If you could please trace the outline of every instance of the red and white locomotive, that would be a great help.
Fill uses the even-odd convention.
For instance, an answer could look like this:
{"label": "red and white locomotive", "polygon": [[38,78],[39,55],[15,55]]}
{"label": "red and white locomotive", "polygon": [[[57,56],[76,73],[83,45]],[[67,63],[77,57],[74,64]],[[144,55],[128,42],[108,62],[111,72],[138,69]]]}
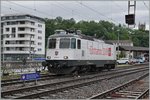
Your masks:
{"label": "red and white locomotive", "polygon": [[113,69],[115,68],[116,60],[116,49],[114,45],[106,43],[102,40],[97,39],[92,37],[81,34],[81,32],[80,30],[74,31],[56,30],[54,35],[49,36],[47,45],[46,56],[46,61],[45,65],[47,66],[50,73],[61,74],[68,74],[76,72],[96,71],[99,70],[106,68],[104,69]]}

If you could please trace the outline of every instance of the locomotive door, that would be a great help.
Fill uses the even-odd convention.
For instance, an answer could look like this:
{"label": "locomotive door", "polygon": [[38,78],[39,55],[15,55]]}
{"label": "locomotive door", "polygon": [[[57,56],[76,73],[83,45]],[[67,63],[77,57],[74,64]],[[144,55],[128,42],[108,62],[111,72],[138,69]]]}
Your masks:
{"label": "locomotive door", "polygon": [[91,41],[87,41],[87,59],[92,59],[92,56],[90,56],[94,53],[92,52],[93,46],[93,42]]}

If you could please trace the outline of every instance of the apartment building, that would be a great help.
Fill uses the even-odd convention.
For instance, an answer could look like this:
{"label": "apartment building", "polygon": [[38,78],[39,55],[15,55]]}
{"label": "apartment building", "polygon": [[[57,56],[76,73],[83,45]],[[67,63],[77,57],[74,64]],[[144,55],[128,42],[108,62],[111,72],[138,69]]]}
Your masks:
{"label": "apartment building", "polygon": [[27,14],[16,14],[12,15],[5,15],[1,17],[1,26],[2,44],[2,60],[17,61],[24,59],[40,58],[45,56],[45,23],[43,19],[39,17]]}

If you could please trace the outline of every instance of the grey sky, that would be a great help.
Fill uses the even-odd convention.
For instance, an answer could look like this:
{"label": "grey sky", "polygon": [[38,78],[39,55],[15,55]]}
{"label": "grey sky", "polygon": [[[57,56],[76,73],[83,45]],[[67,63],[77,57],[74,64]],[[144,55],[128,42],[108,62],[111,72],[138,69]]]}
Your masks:
{"label": "grey sky", "polygon": [[[73,18],[77,21],[84,20],[96,20],[94,21],[105,20],[110,21],[116,24],[117,24],[119,23],[127,25],[125,23],[125,16],[128,12],[128,1],[2,1],[2,7],[1,5],[2,10],[2,14],[23,13],[27,13],[42,17],[43,18],[54,18],[58,16],[60,16],[66,19]],[[140,21],[140,23],[146,23],[146,29],[149,29],[149,1],[137,1],[136,4],[136,28]]]}

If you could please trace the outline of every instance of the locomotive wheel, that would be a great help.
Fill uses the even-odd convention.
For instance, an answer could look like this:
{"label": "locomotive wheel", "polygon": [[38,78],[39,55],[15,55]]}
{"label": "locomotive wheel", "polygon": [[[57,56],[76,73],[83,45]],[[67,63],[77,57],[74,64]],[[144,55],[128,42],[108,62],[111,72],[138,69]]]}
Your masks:
{"label": "locomotive wheel", "polygon": [[90,72],[91,70],[91,66],[87,66],[87,72]]}
{"label": "locomotive wheel", "polygon": [[111,68],[111,65],[106,65],[105,63],[104,68],[107,69],[109,72]]}
{"label": "locomotive wheel", "polygon": [[91,70],[89,71],[94,72],[96,71],[96,69],[95,65],[91,65],[90,68],[91,66]]}

